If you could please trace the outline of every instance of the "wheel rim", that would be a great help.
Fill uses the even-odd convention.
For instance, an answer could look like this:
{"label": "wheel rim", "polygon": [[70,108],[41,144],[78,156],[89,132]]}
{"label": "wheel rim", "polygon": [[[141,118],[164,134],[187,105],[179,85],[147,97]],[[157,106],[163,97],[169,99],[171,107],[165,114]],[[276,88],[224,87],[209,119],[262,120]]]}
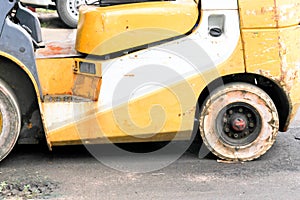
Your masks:
{"label": "wheel rim", "polygon": [[252,143],[258,136],[261,130],[261,118],[257,110],[252,106],[248,104],[240,102],[230,104],[222,109],[219,113],[217,117],[216,124],[216,128],[220,138],[223,143],[233,146],[244,146]]}
{"label": "wheel rim", "polygon": [[85,0],[67,0],[67,8],[68,12],[70,15],[74,20],[78,20],[79,12],[79,7],[84,4],[85,4]]}

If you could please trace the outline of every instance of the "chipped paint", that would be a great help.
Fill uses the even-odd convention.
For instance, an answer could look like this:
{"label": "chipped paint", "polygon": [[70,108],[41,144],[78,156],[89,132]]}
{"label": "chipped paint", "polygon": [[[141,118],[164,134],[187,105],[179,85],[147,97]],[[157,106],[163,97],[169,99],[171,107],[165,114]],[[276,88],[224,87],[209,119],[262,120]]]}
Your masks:
{"label": "chipped paint", "polygon": [[[300,66],[300,59],[299,55],[300,43],[299,39],[300,31],[298,16],[296,21],[292,22],[287,19],[286,13],[298,12],[299,8],[299,3],[295,1],[295,4],[286,4],[280,5],[278,0],[277,3],[278,25],[257,29],[253,24],[252,28],[246,27],[242,29],[243,42],[245,51],[245,60],[247,72],[252,73],[259,74],[272,80],[282,88],[288,97],[291,108],[289,112],[289,116],[293,115],[296,111],[300,102],[299,87],[300,89],[300,76],[299,72]],[[293,118],[290,117],[285,126],[284,131],[286,129]],[[266,12],[266,18],[268,18],[268,12]]]}
{"label": "chipped paint", "polygon": [[[289,63],[288,58],[288,51],[290,51],[292,50],[287,48],[286,42],[290,43],[290,41],[287,41],[283,38],[279,37],[279,49],[280,47],[279,55],[281,63],[281,68],[280,85],[282,85],[289,93],[293,87],[299,80],[299,68],[292,63]],[[295,66],[292,66],[292,64],[294,65]],[[300,61],[300,59],[297,60]]]}
{"label": "chipped paint", "polygon": [[[283,25],[280,26],[288,26],[284,24],[286,23],[293,23],[292,25],[298,24],[296,23],[298,22],[299,24],[300,18],[299,14],[300,8],[300,3],[295,1],[294,3],[287,4],[280,4],[283,3],[279,1],[278,3],[277,1],[277,11],[278,23]],[[291,24],[287,24],[289,25]]]}
{"label": "chipped paint", "polygon": [[257,1],[243,0],[239,0],[239,4],[241,12],[240,11],[241,17],[241,25],[245,28],[259,28],[257,29],[266,28],[272,28],[279,27],[277,28],[294,26],[300,23],[300,19],[299,13],[300,11],[300,4],[298,0],[292,0],[288,1],[284,0],[269,0]]}

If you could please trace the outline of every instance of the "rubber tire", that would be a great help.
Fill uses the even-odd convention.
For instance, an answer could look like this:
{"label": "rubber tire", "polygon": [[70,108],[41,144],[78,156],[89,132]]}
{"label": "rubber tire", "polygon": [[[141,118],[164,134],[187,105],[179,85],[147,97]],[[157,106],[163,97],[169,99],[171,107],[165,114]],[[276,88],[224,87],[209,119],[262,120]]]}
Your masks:
{"label": "rubber tire", "polygon": [[13,91],[4,81],[0,79],[0,110],[2,117],[2,124],[0,135],[0,161],[4,159],[11,151],[16,143],[17,140],[20,132],[21,124],[21,117],[20,110],[18,104],[17,99]]}
{"label": "rubber tire", "polygon": [[[249,161],[258,158],[269,150],[275,141],[278,132],[279,124],[279,119],[275,104],[273,102],[266,92],[256,86],[250,84],[238,82],[239,83],[234,83],[228,84],[217,89],[211,93],[210,97],[207,98],[201,110],[200,117],[200,133],[203,141],[211,152],[222,159],[230,161]],[[231,145],[221,140],[216,127],[218,113],[226,106],[235,102],[241,102],[249,104],[257,110],[261,118],[261,128],[257,137],[252,143],[243,146]]]}
{"label": "rubber tire", "polygon": [[[73,18],[71,13],[69,13],[68,8],[68,4],[67,6],[68,0],[56,0],[56,8],[60,18],[67,26],[71,28],[75,28],[77,27],[78,19],[75,19]],[[77,0],[72,0],[75,1]]]}

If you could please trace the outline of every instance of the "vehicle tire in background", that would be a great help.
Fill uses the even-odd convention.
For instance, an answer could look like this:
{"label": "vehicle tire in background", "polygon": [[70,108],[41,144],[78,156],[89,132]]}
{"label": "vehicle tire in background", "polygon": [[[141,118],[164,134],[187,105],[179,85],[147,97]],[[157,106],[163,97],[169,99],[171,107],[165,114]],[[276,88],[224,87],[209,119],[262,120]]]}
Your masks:
{"label": "vehicle tire in background", "polygon": [[79,7],[84,4],[85,4],[85,0],[56,0],[56,5],[57,11],[61,20],[68,26],[72,28],[76,28],[77,26],[79,15]]}
{"label": "vehicle tire in background", "polygon": [[257,86],[245,83],[231,83],[219,88],[212,92],[210,97],[205,101],[200,114],[200,131],[203,141],[211,152],[222,159],[233,161],[247,161],[255,159],[264,154],[273,144],[277,135],[279,126],[279,120],[277,111],[274,103],[267,93],[258,87]]}
{"label": "vehicle tire in background", "polygon": [[11,88],[2,80],[0,78],[0,161],[6,157],[10,152],[13,148],[18,138],[20,130],[21,124],[21,116],[18,104],[17,99]]}

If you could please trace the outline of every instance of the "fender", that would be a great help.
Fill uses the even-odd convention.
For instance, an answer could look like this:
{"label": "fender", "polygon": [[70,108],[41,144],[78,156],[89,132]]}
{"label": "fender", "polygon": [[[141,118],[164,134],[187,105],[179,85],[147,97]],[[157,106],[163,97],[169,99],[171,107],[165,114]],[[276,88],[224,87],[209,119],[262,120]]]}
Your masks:
{"label": "fender", "polygon": [[23,123],[19,138],[18,143],[27,144],[35,144],[39,142],[39,138],[43,138],[43,131],[46,127],[44,121],[44,113],[42,109],[42,99],[40,95],[39,90],[38,84],[29,70],[21,61],[13,56],[2,51],[0,51],[1,72],[5,74],[1,74],[2,78],[7,79],[7,83],[12,84],[11,87],[15,87],[16,91],[14,91],[19,101],[18,103],[22,113],[22,123]]}
{"label": "fender", "polygon": [[20,60],[9,54],[5,52],[1,51],[0,52],[0,57],[2,57],[6,58],[17,65],[18,66],[27,74],[32,83],[34,87],[34,89],[38,98],[39,105],[41,102],[41,96],[39,90],[39,86],[31,72]]}
{"label": "fender", "polygon": [[[42,96],[42,91],[40,85],[36,66],[34,48],[31,37],[28,32],[25,31],[21,26],[14,23],[7,17],[1,25],[0,40],[0,51],[5,52],[6,56],[4,57],[10,57],[10,60],[18,60],[19,64],[18,65],[27,70],[31,74],[31,78],[37,87],[39,95],[37,96]],[[6,9],[10,11],[12,9]]]}

